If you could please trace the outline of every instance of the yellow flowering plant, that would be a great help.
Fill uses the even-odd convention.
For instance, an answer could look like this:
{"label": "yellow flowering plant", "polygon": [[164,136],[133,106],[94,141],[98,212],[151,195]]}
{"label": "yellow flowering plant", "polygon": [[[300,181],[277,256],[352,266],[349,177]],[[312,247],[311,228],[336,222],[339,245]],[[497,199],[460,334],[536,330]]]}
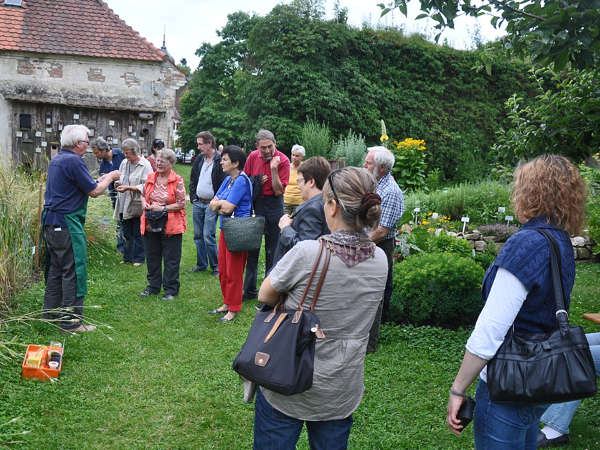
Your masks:
{"label": "yellow flowering plant", "polygon": [[403,190],[414,191],[423,188],[425,184],[427,164],[425,159],[426,145],[425,140],[414,139],[409,137],[401,141],[391,141],[390,150],[394,153],[395,159],[395,163],[392,172],[396,180]]}

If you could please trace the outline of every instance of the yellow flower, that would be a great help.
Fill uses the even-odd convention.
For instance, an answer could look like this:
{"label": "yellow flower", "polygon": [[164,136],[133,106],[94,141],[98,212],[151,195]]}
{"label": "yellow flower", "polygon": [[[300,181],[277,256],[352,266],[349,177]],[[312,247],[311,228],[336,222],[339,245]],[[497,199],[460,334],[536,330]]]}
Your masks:
{"label": "yellow flower", "polygon": [[422,223],[423,225],[427,225],[430,223],[426,220],[423,220]]}
{"label": "yellow flower", "polygon": [[434,232],[435,230],[435,228],[431,227],[427,228],[427,231],[430,232]]}
{"label": "yellow flower", "polygon": [[388,136],[384,134],[384,135],[381,136],[380,141],[382,142],[384,142],[390,139],[389,138]]}

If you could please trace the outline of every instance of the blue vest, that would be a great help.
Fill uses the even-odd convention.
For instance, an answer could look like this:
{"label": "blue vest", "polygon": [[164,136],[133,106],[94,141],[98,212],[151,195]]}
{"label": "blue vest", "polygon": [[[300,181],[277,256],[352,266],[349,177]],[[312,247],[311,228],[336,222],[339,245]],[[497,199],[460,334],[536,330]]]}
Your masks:
{"label": "blue vest", "polygon": [[519,279],[528,290],[528,294],[514,322],[515,332],[524,334],[548,332],[557,328],[552,280],[550,266],[550,255],[549,244],[544,236],[533,228],[543,228],[548,230],[558,242],[560,253],[561,277],[565,303],[565,309],[569,311],[570,296],[575,280],[575,263],[572,245],[568,234],[554,225],[547,223],[546,218],[541,216],[529,220],[517,233],[510,237],[492,265],[488,269],[484,277],[482,288],[482,296],[485,302],[487,298],[499,267],[503,267]]}

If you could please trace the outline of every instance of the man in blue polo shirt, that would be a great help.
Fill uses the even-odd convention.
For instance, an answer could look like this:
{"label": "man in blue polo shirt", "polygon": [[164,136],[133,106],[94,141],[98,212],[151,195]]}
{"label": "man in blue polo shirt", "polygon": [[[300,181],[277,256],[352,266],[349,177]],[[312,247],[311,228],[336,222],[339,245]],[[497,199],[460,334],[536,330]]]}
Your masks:
{"label": "man in blue polo shirt", "polygon": [[81,157],[86,153],[89,143],[89,131],[84,125],[67,125],[61,133],[61,151],[49,163],[44,209],[42,220],[48,260],[44,301],[44,318],[59,322],[63,331],[77,333],[95,330],[96,326],[83,324],[83,309],[84,297],[87,292],[86,263],[86,242],[84,228],[88,197],[96,197],[103,193],[112,182],[119,179],[119,170],[114,170],[102,176],[95,182]]}
{"label": "man in blue polo shirt", "polygon": [[[119,169],[121,163],[125,158],[124,154],[120,148],[111,148],[104,138],[98,137],[93,146],[94,154],[98,155],[100,161],[99,174],[101,175],[106,174]],[[117,227],[116,231],[117,237],[117,252],[124,253],[124,238],[122,232],[122,221],[117,218]],[[114,181],[109,186],[109,193],[114,210],[116,204],[117,192],[114,186]]]}

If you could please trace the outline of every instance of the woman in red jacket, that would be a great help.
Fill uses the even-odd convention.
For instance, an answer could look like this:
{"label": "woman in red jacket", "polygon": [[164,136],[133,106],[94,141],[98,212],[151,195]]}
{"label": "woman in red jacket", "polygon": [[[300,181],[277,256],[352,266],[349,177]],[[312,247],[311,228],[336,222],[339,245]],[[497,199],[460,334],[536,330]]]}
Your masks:
{"label": "woman in red jacket", "polygon": [[[183,178],[175,173],[172,169],[176,161],[176,154],[171,149],[163,149],[156,154],[157,171],[148,175],[142,198],[144,213],[141,218],[141,233],[144,237],[144,241],[148,272],[147,277],[149,286],[139,295],[144,296],[160,293],[161,285],[164,289],[162,300],[173,300],[178,293],[180,284],[179,279],[179,273],[182,245],[182,235],[186,230],[185,208],[186,194]],[[149,216],[162,216],[167,215],[166,223],[158,217],[155,221],[149,220]],[[164,260],[164,270],[161,266]]]}

